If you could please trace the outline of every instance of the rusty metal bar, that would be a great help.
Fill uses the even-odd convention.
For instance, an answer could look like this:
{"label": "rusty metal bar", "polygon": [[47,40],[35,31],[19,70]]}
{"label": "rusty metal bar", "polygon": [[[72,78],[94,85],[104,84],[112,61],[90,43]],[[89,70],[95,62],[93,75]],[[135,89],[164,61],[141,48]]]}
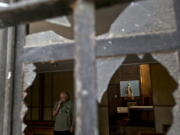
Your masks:
{"label": "rusty metal bar", "polygon": [[[158,52],[169,51],[173,51],[179,48],[180,44],[177,42],[173,42],[177,40],[177,38],[176,33],[172,33],[168,34],[150,35],[131,37],[130,37],[106,39],[96,40],[96,57],[112,57],[123,55],[133,54],[144,53]],[[73,51],[74,53],[74,43],[66,43],[62,44],[57,44],[44,46],[32,47],[28,47],[24,48],[24,53],[21,57],[21,60],[25,62],[33,62],[31,63],[40,62],[46,62],[52,60],[56,61],[57,60],[61,61],[62,60],[73,60],[74,56]]]}
{"label": "rusty metal bar", "polygon": [[[14,59],[14,44],[15,38],[14,28],[11,27],[6,29],[6,37],[5,37],[0,41],[2,41],[6,40],[6,44],[2,44],[4,49],[3,51],[4,52],[0,54],[4,56],[0,58],[7,58],[3,60],[5,61],[0,61],[4,63],[4,67],[6,67],[6,69],[3,74],[5,75],[4,78],[6,80],[2,81],[1,79],[1,83],[4,83],[4,88],[3,90],[1,86],[1,91],[4,91],[4,93],[1,97],[2,100],[4,100],[3,104],[2,101],[0,104],[4,107],[1,107],[1,114],[3,117],[1,120],[2,123],[0,125],[2,126],[2,130],[0,132],[3,135],[10,135],[11,133],[11,122],[12,100],[13,82],[13,77]],[[7,2],[8,3],[14,1],[12,0],[3,0],[3,2]]]}
{"label": "rusty metal bar", "polygon": [[14,79],[13,99],[13,103],[12,122],[12,135],[21,135],[23,130],[22,128],[23,124],[23,122],[24,114],[22,114],[23,110],[22,109],[24,100],[23,97],[23,74],[22,63],[19,59],[23,52],[23,48],[25,44],[26,26],[24,25],[21,25],[17,26],[16,34],[15,51],[16,52],[15,56]]}
{"label": "rusty metal bar", "polygon": [[[4,128],[4,123],[3,118],[4,120],[5,106],[5,95],[6,79],[6,68],[7,52],[7,44],[8,32],[7,28],[5,29],[0,29],[0,109],[1,107],[0,116],[0,120],[1,118],[0,125],[0,132],[2,135]],[[2,0],[2,2],[7,2],[7,0]]]}
{"label": "rusty metal bar", "polygon": [[17,2],[13,4],[11,4],[7,7],[1,8],[0,11],[0,28],[4,27],[11,26],[24,23],[27,23],[44,19],[54,17],[63,15],[67,14],[71,11],[70,4],[70,0],[28,0],[30,1],[25,1]]}
{"label": "rusty metal bar", "polygon": [[7,56],[6,58],[7,54],[6,56],[7,50],[7,29],[1,29],[0,32],[0,109],[1,107],[0,117],[1,121],[0,122],[0,133],[4,132],[3,131],[3,120],[2,122],[4,115],[3,117],[4,113],[4,104],[5,104],[4,100],[5,90],[6,74],[6,60]]}
{"label": "rusty metal bar", "polygon": [[75,10],[74,13],[74,23],[75,21],[74,31],[76,44],[75,45],[75,91],[76,113],[75,117],[76,121],[76,132],[75,130],[76,135],[97,135],[97,120],[98,122],[97,115],[97,109],[96,98],[95,93],[97,88],[96,85],[96,71],[95,42],[95,34],[94,30],[95,28],[94,5],[92,1],[90,1],[78,0],[76,4]]}
{"label": "rusty metal bar", "polygon": [[14,58],[15,50],[14,52],[15,33],[15,28],[11,28],[13,27],[9,28],[8,29],[7,46],[7,60],[6,71],[6,75],[5,90],[4,99],[5,105],[4,103],[4,108],[3,123],[3,131],[2,135],[11,135],[11,118],[13,117],[10,117],[12,113],[12,106],[13,94],[12,96],[13,91],[13,87],[14,71]]}

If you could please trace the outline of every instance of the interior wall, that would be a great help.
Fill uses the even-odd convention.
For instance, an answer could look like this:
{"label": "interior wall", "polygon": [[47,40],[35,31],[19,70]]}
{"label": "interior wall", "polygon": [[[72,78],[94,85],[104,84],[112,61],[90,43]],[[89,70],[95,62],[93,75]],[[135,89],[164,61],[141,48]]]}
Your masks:
{"label": "interior wall", "polygon": [[168,72],[162,65],[158,64],[152,64],[150,67],[152,84],[153,94],[153,101],[155,114],[155,118],[156,132],[159,133],[163,133],[164,128],[170,126],[172,123],[172,108],[174,104],[173,93],[173,91],[177,88],[177,84],[169,74]]}
{"label": "interior wall", "polygon": [[[53,89],[55,89],[54,94],[54,104],[57,100],[58,102],[59,96],[60,91],[67,91],[70,95],[72,101],[74,97],[73,94],[74,96],[74,85],[73,76],[73,72],[71,71],[67,71],[65,72],[61,72],[47,73],[47,75],[53,74],[53,78],[51,79],[53,79],[51,84],[53,85]],[[48,80],[47,83],[48,85]],[[48,79],[48,76],[47,77]]]}

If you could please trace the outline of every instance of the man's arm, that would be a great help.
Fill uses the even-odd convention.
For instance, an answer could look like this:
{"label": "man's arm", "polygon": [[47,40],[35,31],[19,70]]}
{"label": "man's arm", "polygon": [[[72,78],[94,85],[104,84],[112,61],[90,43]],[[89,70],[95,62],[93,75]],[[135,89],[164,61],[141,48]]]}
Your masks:
{"label": "man's arm", "polygon": [[55,107],[55,109],[53,111],[53,116],[55,117],[58,113],[62,105],[61,106],[62,102],[60,100]]}

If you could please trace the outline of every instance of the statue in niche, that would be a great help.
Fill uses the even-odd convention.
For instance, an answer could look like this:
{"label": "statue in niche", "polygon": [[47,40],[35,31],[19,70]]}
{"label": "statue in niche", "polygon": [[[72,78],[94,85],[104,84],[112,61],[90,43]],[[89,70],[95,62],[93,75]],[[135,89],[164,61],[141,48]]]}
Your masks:
{"label": "statue in niche", "polygon": [[127,84],[126,91],[126,97],[131,100],[135,100],[132,88],[131,89],[131,85],[129,81]]}

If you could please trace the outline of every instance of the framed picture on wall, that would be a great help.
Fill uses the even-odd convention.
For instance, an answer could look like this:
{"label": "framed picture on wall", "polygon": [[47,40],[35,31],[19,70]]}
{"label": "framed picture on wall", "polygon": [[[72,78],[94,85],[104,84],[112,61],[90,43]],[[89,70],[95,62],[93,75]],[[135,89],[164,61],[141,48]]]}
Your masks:
{"label": "framed picture on wall", "polygon": [[127,81],[120,81],[120,96],[123,97],[131,97],[132,96],[133,97],[140,96],[140,89],[139,82],[140,84],[139,80],[131,80]]}

